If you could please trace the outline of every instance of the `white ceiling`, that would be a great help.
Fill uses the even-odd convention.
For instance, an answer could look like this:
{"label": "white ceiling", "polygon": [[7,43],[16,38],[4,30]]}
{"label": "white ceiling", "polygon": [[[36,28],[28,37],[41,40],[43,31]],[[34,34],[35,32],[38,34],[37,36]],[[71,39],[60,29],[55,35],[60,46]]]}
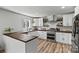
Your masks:
{"label": "white ceiling", "polygon": [[30,16],[35,17],[39,17],[51,15],[56,14],[63,14],[67,13],[74,12],[74,8],[76,7],[72,6],[65,6],[64,10],[63,8],[62,10],[61,6],[2,6],[2,8],[6,9],[17,12],[18,13],[19,13]]}

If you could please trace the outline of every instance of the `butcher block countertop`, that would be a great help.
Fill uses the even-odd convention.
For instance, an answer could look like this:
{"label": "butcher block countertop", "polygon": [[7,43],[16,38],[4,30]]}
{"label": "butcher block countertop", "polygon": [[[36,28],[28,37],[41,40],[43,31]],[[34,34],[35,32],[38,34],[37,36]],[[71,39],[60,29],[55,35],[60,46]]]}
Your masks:
{"label": "butcher block countertop", "polygon": [[[55,32],[67,33],[72,33],[72,31],[58,31],[56,30]],[[51,31],[49,30],[37,30],[40,31]]]}
{"label": "butcher block countertop", "polygon": [[[65,30],[60,30],[54,29],[55,32],[67,33],[72,33],[72,30],[69,30],[65,31],[67,30],[63,31]],[[52,30],[35,30],[38,31],[54,31]]]}
{"label": "butcher block countertop", "polygon": [[18,32],[15,32],[11,33],[4,33],[6,34],[3,34],[7,36],[15,39],[23,42],[26,43],[35,39],[39,37],[38,36],[34,36],[30,35],[26,32],[22,33]]}
{"label": "butcher block countertop", "polygon": [[56,32],[67,33],[72,33],[72,31],[58,31]]}
{"label": "butcher block countertop", "polygon": [[[49,30],[32,30],[34,31],[24,32],[18,32],[6,33],[4,35],[8,36],[15,39],[20,41],[25,42],[25,43],[35,39],[39,37],[37,36],[33,36],[27,33],[30,33],[28,32],[40,31],[51,31]],[[55,29],[55,32],[68,33],[72,33],[72,31],[63,31]]]}

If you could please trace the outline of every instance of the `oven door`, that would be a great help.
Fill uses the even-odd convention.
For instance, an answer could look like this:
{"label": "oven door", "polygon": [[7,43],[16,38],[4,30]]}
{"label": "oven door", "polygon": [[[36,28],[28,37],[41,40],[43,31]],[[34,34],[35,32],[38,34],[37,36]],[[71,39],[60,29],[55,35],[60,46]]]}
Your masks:
{"label": "oven door", "polygon": [[55,31],[48,31],[47,34],[47,39],[50,40],[55,40],[56,35]]}

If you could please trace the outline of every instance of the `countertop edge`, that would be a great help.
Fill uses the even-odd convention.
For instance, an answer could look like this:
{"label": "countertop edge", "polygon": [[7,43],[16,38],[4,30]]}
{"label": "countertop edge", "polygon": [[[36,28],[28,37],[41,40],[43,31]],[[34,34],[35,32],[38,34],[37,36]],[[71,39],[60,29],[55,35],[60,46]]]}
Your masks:
{"label": "countertop edge", "polygon": [[[72,31],[56,31],[54,32],[59,32],[68,33],[72,33]],[[33,30],[36,31],[51,31],[49,30]],[[28,32],[32,32],[34,31],[30,31]]]}
{"label": "countertop edge", "polygon": [[26,41],[20,39],[10,36],[9,36],[5,34],[2,34],[9,37],[20,41],[26,43],[35,39],[39,37],[37,36],[33,36],[35,37]]}

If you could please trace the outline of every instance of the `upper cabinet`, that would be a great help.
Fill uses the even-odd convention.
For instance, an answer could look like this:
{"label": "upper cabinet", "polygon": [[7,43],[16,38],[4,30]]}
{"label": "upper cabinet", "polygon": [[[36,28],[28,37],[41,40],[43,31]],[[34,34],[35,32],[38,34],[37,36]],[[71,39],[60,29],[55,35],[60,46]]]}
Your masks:
{"label": "upper cabinet", "polygon": [[76,7],[75,8],[75,15],[79,14],[79,6],[78,6]]}
{"label": "upper cabinet", "polygon": [[74,14],[66,14],[68,15],[63,15],[63,26],[72,26],[72,22]]}
{"label": "upper cabinet", "polygon": [[52,16],[47,16],[48,22],[51,22],[62,21],[63,17],[62,15],[50,15]]}
{"label": "upper cabinet", "polygon": [[33,22],[32,20],[33,26],[43,26],[43,18],[33,18]]}

